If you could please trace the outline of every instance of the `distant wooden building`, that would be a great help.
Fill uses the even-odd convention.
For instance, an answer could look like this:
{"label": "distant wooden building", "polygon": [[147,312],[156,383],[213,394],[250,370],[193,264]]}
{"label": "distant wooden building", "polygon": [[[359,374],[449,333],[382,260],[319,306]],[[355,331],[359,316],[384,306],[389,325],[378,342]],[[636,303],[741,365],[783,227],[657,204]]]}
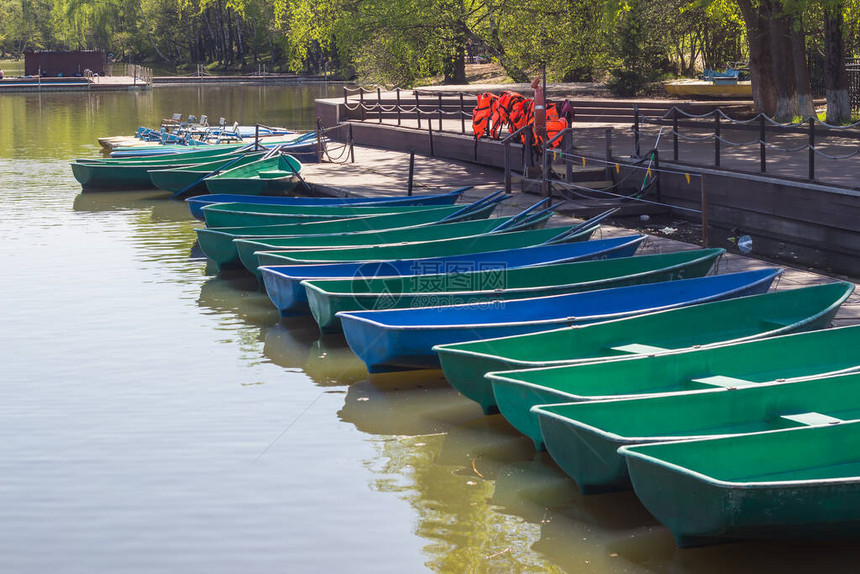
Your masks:
{"label": "distant wooden building", "polygon": [[98,50],[91,51],[34,51],[25,53],[25,75],[34,76],[41,75],[51,77],[61,76],[66,77],[71,77],[84,74],[87,69],[104,77],[106,60],[104,51]]}

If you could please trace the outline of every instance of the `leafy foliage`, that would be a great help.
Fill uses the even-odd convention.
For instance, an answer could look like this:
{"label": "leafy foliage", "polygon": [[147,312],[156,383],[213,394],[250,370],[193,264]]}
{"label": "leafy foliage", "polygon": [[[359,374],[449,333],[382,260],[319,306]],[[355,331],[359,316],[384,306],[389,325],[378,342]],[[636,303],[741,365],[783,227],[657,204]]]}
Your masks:
{"label": "leafy foliage", "polygon": [[[740,0],[383,0],[0,0],[0,54],[20,54],[29,49],[102,48],[123,60],[146,61],[189,66],[199,63],[220,67],[253,68],[264,63],[268,68],[304,72],[339,69],[347,77],[357,74],[361,80],[409,87],[432,75],[442,75],[448,82],[462,82],[465,62],[480,57],[498,61],[514,81],[528,81],[544,66],[551,81],[591,81],[607,79],[619,95],[641,94],[654,81],[677,74],[689,76],[704,68],[720,69],[749,57],[744,20],[739,9]],[[860,0],[752,0],[754,4],[777,2],[804,25],[809,54],[823,51],[823,14],[835,5],[843,9],[845,45],[850,56],[860,48]]]}

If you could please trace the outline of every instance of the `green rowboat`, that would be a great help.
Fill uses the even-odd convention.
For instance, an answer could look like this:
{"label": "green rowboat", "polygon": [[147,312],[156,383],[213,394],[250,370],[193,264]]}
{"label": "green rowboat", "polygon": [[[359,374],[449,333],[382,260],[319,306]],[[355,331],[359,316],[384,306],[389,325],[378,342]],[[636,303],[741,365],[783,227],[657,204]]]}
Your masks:
{"label": "green rowboat", "polygon": [[356,206],[346,205],[329,206],[307,205],[271,205],[252,203],[222,203],[204,206],[202,209],[207,227],[214,228],[288,224],[327,219],[337,219],[394,213],[414,213],[438,207],[433,205],[360,205]]}
{"label": "green rowboat", "polygon": [[302,282],[306,290],[311,311],[321,328],[325,331],[338,321],[336,314],[341,311],[349,311],[449,305],[545,296],[703,276],[708,273],[718,258],[724,253],[724,249],[708,249],[647,256],[555,264],[509,270],[501,269],[449,274],[350,280],[313,280]]}
{"label": "green rowboat", "polygon": [[534,368],[626,358],[643,354],[653,354],[693,347],[741,341],[827,327],[842,304],[853,292],[854,285],[845,281],[826,284],[703,304],[600,323],[569,327],[546,332],[436,346],[434,350],[438,353],[444,374],[452,386],[465,396],[479,403],[486,414],[497,412],[491,383],[483,377],[487,372]]}
{"label": "green rowboat", "polygon": [[538,448],[542,448],[542,439],[537,416],[529,410],[535,405],[640,396],[714,388],[738,388],[764,382],[818,377],[860,369],[860,325],[852,327],[830,329],[654,355],[642,355],[630,359],[488,374],[499,410],[511,424],[533,440]]}
{"label": "green rowboat", "polygon": [[266,151],[250,152],[242,155],[234,154],[229,157],[221,157],[215,160],[178,168],[161,168],[148,170],[152,184],[159,188],[172,193],[176,193],[186,188],[186,194],[193,195],[207,193],[204,178],[226,168],[240,167],[258,160],[262,158]]}
{"label": "green rowboat", "polygon": [[622,448],[635,492],[647,509],[673,532],[678,546],[685,547],[746,538],[793,538],[802,540],[856,537],[860,531],[860,422],[843,423],[722,438],[675,442]]}
{"label": "green rowboat", "polygon": [[489,204],[459,216],[463,206],[444,206],[413,213],[392,213],[372,216],[279,225],[269,226],[253,226],[215,229],[195,229],[199,245],[206,255],[220,266],[240,264],[236,247],[233,240],[239,238],[267,238],[293,236],[326,236],[337,233],[362,232],[387,229],[407,228],[438,223],[451,216],[458,220],[481,219],[490,217],[497,204]]}
{"label": "green rowboat", "polygon": [[90,163],[106,165],[141,164],[187,164],[211,161],[214,157],[233,154],[243,148],[249,148],[249,144],[229,144],[231,145],[209,146],[198,148],[185,148],[189,151],[183,151],[179,153],[147,157],[99,158],[79,158],[74,161],[78,163]]}
{"label": "green rowboat", "polygon": [[[396,229],[351,233],[342,233],[323,236],[298,236],[255,240],[249,239],[234,239],[240,261],[250,271],[261,278],[256,252],[267,251],[322,249],[339,249],[347,247],[396,243],[408,243],[465,237],[485,234],[508,222],[512,218],[495,218],[489,219],[419,226]],[[550,213],[536,219],[527,221],[522,225],[515,225],[505,231],[542,228],[551,215]]]}
{"label": "green rowboat", "polygon": [[[572,227],[555,227],[545,229],[517,231],[507,233],[413,243],[403,245],[395,244],[337,249],[284,251],[280,252],[256,252],[260,265],[298,265],[332,263],[352,261],[371,262],[434,257],[503,250],[538,245],[550,242],[573,229]],[[564,237],[564,241],[572,241],[587,240],[597,228],[590,228],[573,237]]]}
{"label": "green rowboat", "polygon": [[860,374],[850,374],[791,383],[763,383],[754,387],[739,388],[727,393],[725,388],[632,399],[554,404],[533,407],[532,412],[538,416],[542,437],[548,452],[563,470],[575,480],[583,493],[598,493],[631,488],[625,458],[616,452],[620,446],[761,432],[828,423],[835,419],[860,420]]}
{"label": "green rowboat", "polygon": [[71,164],[73,175],[84,189],[120,189],[124,188],[149,189],[154,187],[149,175],[149,170],[188,167],[198,164],[223,159],[228,160],[236,157],[236,150],[216,150],[220,153],[210,152],[206,155],[197,155],[203,152],[190,152],[167,157],[154,158],[147,160],[136,158],[130,158],[136,160],[91,161],[79,160]]}
{"label": "green rowboat", "polygon": [[253,195],[282,194],[294,189],[299,182],[302,165],[300,161],[286,153],[275,156],[223,171],[205,179],[208,191],[213,194],[221,193]]}

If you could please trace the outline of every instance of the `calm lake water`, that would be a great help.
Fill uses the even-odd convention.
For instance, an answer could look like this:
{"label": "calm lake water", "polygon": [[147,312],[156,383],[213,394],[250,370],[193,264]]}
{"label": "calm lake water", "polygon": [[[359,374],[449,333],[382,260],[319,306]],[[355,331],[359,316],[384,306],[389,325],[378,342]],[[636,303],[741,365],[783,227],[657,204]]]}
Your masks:
{"label": "calm lake water", "polygon": [[554,464],[497,416],[484,417],[477,405],[453,392],[437,372],[369,376],[340,337],[320,336],[312,319],[281,321],[268,300],[246,276],[219,277],[193,249],[196,225],[184,205],[156,192],[81,193],[68,165],[72,158],[98,154],[98,136],[126,134],[178,112],[307,129],[313,126],[312,99],[340,93],[340,86],[268,87],[165,87],[142,93],[64,94],[5,94],[0,97],[0,286],[0,573],[98,573],[485,572],[839,572],[855,570],[858,553],[850,544],[742,543],[681,551],[631,493],[583,497]]}

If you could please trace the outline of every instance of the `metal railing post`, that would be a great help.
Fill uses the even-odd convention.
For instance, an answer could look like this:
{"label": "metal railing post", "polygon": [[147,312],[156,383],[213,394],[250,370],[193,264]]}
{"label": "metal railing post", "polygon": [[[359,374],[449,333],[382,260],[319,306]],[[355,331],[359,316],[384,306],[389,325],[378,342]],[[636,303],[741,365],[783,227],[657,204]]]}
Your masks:
{"label": "metal railing post", "polygon": [[510,165],[509,148],[510,150],[510,142],[507,138],[503,143],[504,149],[503,147],[504,152],[503,156],[504,162],[504,189],[506,194],[512,193],[512,179]]}
{"label": "metal railing post", "polygon": [[421,129],[421,115],[419,98],[419,94],[416,92],[414,93],[415,99],[415,110],[417,119],[417,123],[418,129]]}
{"label": "metal railing post", "polygon": [[678,111],[677,107],[673,106],[672,111],[673,109],[673,159],[677,162],[679,158],[679,149],[678,126]]}
{"label": "metal railing post", "polygon": [[634,124],[633,128],[634,132],[634,142],[633,157],[638,158],[640,154],[640,114],[638,104],[634,104]]}
{"label": "metal railing post", "polygon": [[350,162],[353,163],[355,162],[354,155],[354,147],[353,126],[351,122],[349,125],[349,135],[348,133],[350,152]]}
{"label": "metal railing post", "polygon": [[574,146],[574,133],[572,128],[568,128],[565,137],[565,181],[569,183],[573,182],[573,171],[574,173],[572,157]]}
{"label": "metal railing post", "polygon": [[464,134],[466,133],[465,128],[465,117],[464,96],[461,91],[459,95],[460,105],[461,129],[461,133]]}
{"label": "metal railing post", "polygon": [[542,188],[542,195],[545,197],[550,197],[551,190],[550,187],[550,168],[551,170],[550,151],[549,147],[546,143],[542,145],[543,151],[542,180],[541,184]]}
{"label": "metal railing post", "polygon": [[815,179],[815,119],[812,117],[809,118],[809,141],[808,146],[809,170],[808,177],[811,181]]}
{"label": "metal railing post", "polygon": [[412,197],[413,191],[414,164],[415,153],[414,148],[410,149],[409,169],[408,176],[407,195]]}
{"label": "metal railing post", "polygon": [[708,213],[708,203],[704,175],[700,173],[700,196],[701,210],[702,232],[702,244],[703,248],[709,248]]}
{"label": "metal railing post", "polygon": [[364,100],[364,90],[363,88],[359,88],[360,103],[361,115],[361,121],[365,121],[366,117],[366,112]]}
{"label": "metal railing post", "polygon": [[397,121],[397,125],[400,126],[401,124],[401,107],[400,90],[399,86],[396,90],[396,99]]}
{"label": "metal railing post", "polygon": [[434,150],[434,143],[433,136],[432,121],[428,117],[428,131],[430,150],[430,156],[432,157],[435,155]]}
{"label": "metal railing post", "polygon": [[383,113],[381,101],[381,88],[377,87],[377,102],[378,116],[379,122],[381,125],[382,121],[382,113]]}
{"label": "metal railing post", "polygon": [[612,165],[613,161],[612,142],[612,128],[605,128],[605,147],[606,175],[607,179],[614,180],[614,171]]}
{"label": "metal railing post", "polygon": [[765,117],[762,113],[759,117],[760,153],[760,169],[761,173],[766,173],[766,130]]}
{"label": "metal railing post", "polygon": [[438,100],[439,122],[439,132],[443,131],[443,127],[442,124],[443,120],[442,101],[442,95],[440,92],[438,95]]}
{"label": "metal railing post", "polygon": [[720,167],[720,136],[720,117],[719,113],[715,113],[714,138],[714,163],[715,167]]}

